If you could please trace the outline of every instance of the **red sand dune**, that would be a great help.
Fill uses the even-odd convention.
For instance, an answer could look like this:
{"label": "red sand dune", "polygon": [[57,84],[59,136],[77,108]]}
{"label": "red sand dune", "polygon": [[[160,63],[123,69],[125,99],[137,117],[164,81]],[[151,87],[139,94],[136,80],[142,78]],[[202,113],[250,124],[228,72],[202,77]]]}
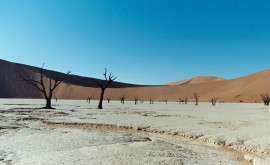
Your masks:
{"label": "red sand dune", "polygon": [[[212,97],[217,97],[226,102],[238,102],[241,100],[244,102],[261,102],[260,98],[260,94],[267,92],[270,92],[270,70],[266,70],[261,72],[230,80],[226,80],[222,78],[212,77],[195,77],[195,78],[183,81],[179,81],[176,83],[168,83],[171,85],[153,86],[148,86],[129,84],[116,82],[106,91],[105,98],[109,97],[113,100],[120,100],[121,95],[125,94],[129,100],[133,100],[135,95],[142,99],[148,101],[151,97],[155,98],[155,101],[162,101],[167,99],[170,101],[176,101],[181,97],[188,96],[190,101],[194,101],[193,93],[196,92],[200,95],[200,101],[208,101]],[[0,98],[41,98],[42,96],[39,92],[27,84],[21,81],[16,73],[16,69],[25,75],[25,76],[34,78],[38,80],[39,76],[39,68],[8,62],[0,59]],[[70,75],[56,90],[55,95],[60,99],[85,99],[91,95],[94,99],[98,99],[99,91],[94,81],[98,79],[82,77],[74,75]],[[61,73],[46,70],[45,74],[48,77],[58,74],[63,74]]]}
{"label": "red sand dune", "polygon": [[220,77],[208,76],[196,76],[196,77],[189,79],[178,81],[165,84],[166,85],[177,85],[192,84],[205,83],[217,81],[227,80],[225,79]]}
{"label": "red sand dune", "polygon": [[[2,60],[0,60],[0,90],[1,88],[0,97],[3,98],[37,98],[41,97],[41,95],[37,90],[33,90],[33,88],[29,85],[21,80],[19,76],[18,77],[18,72],[22,73],[25,77],[32,78],[39,80],[40,74],[39,76],[40,70],[40,68],[36,67],[29,66],[27,65],[14,63]],[[95,81],[99,80],[100,81],[99,79],[83,77],[75,75],[70,75],[65,79],[63,84],[68,84],[68,86],[72,86],[72,85],[80,87],[97,87],[97,85]],[[135,87],[144,86],[142,85],[137,85],[118,82],[113,82],[110,87],[111,88],[130,87]],[[52,78],[56,76],[61,77],[63,76],[63,73],[48,70],[44,70],[45,79],[47,77],[52,77]],[[72,99],[77,99],[72,96],[69,97]]]}

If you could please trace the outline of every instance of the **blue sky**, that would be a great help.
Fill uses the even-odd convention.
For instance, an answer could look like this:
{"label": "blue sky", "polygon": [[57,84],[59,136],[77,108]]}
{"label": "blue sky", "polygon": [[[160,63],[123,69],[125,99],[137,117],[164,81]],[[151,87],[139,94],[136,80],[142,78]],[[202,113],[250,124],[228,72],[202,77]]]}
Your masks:
{"label": "blue sky", "polygon": [[64,72],[70,69],[75,74],[90,77],[102,78],[105,66],[118,77],[118,81],[141,84],[160,84],[190,78],[196,76],[217,76],[231,79],[264,70],[270,69],[270,1],[264,0],[237,0],[168,0],[70,0],[0,0],[0,58],[14,62],[22,63],[36,66],[40,66],[45,62],[45,68]]}

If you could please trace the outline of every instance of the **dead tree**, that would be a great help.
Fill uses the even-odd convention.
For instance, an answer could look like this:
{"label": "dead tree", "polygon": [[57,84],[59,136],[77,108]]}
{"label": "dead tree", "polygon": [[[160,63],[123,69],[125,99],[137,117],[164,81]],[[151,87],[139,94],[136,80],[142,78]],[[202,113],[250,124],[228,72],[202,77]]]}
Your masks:
{"label": "dead tree", "polygon": [[105,81],[96,81],[97,85],[100,87],[101,91],[100,98],[99,102],[98,109],[102,109],[103,108],[102,105],[103,100],[105,91],[108,87],[116,78],[117,77],[112,76],[112,74],[111,72],[108,78],[107,75],[107,70],[105,67],[105,71],[103,75],[104,75]]}
{"label": "dead tree", "polygon": [[110,98],[107,98],[108,103],[110,103]]}
{"label": "dead tree", "polygon": [[270,100],[269,94],[267,93],[263,94],[261,94],[261,98],[264,103],[264,105],[269,106]]}
{"label": "dead tree", "polygon": [[196,101],[195,105],[198,105],[198,100],[200,96],[199,96],[197,92],[194,93],[195,101]]}
{"label": "dead tree", "polygon": [[87,101],[86,102],[90,104],[92,97],[87,97]]}
{"label": "dead tree", "polygon": [[188,97],[186,95],[184,100],[185,104],[187,104],[188,100]]}
{"label": "dead tree", "polygon": [[182,100],[181,96],[178,100],[179,104],[181,104]]}
{"label": "dead tree", "polygon": [[154,98],[151,98],[150,96],[150,104],[154,104]]}
{"label": "dead tree", "polygon": [[212,106],[215,106],[216,103],[219,98],[214,97],[210,99],[210,101],[212,104]]}
{"label": "dead tree", "polygon": [[40,79],[38,80],[33,79],[29,79],[24,76],[18,71],[18,73],[21,79],[27,83],[34,87],[43,94],[44,97],[46,101],[46,106],[43,108],[50,109],[54,109],[51,105],[51,101],[53,94],[54,91],[71,72],[72,71],[68,71],[67,73],[60,77],[56,75],[54,78],[48,77],[49,79],[49,87],[46,89],[44,82],[44,68],[43,70],[44,65],[44,63],[40,69]]}
{"label": "dead tree", "polygon": [[137,105],[139,98],[138,100],[138,96],[134,96],[135,105],[136,103]]}
{"label": "dead tree", "polygon": [[126,99],[128,98],[123,94],[120,98],[122,104],[124,104]]}
{"label": "dead tree", "polygon": [[58,101],[58,99],[55,95],[54,97],[56,102]]}

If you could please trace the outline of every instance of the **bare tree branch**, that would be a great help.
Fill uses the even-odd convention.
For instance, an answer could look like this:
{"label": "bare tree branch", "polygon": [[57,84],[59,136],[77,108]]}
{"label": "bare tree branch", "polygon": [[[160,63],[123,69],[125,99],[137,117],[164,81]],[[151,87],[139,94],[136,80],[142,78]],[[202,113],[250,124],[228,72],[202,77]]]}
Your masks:
{"label": "bare tree branch", "polygon": [[99,102],[98,109],[102,109],[102,104],[105,91],[109,86],[116,78],[117,77],[112,76],[112,74],[111,72],[108,78],[107,75],[107,70],[105,67],[105,71],[103,75],[104,75],[105,80],[105,84],[104,85],[103,81],[96,81],[97,84],[101,89],[100,101]]}
{"label": "bare tree branch", "polygon": [[[53,95],[54,90],[55,90],[60,83],[72,72],[70,71],[69,71],[59,80],[58,81],[57,76],[54,80],[54,84],[52,84],[52,78],[49,78],[49,88],[47,91],[44,84],[44,69],[43,69],[45,62],[40,69],[40,79],[39,81],[32,79],[28,79],[24,76],[20,73],[22,72],[17,71],[19,75],[19,76],[22,80],[23,81],[31,85],[41,92],[46,100],[46,107],[44,108],[52,109],[51,104],[51,99]],[[49,92],[49,96],[48,94],[47,92]]]}

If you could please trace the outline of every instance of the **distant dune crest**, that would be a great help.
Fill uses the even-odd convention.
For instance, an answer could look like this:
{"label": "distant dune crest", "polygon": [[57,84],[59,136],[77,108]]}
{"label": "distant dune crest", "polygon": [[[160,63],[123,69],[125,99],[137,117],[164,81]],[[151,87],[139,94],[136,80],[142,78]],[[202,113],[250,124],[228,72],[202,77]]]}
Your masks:
{"label": "distant dune crest", "polygon": [[211,82],[220,81],[226,80],[225,78],[212,76],[196,76],[196,77],[189,79],[178,81],[165,84],[166,85],[183,85],[192,84],[207,83]]}
{"label": "distant dune crest", "polygon": [[[120,100],[123,95],[129,100],[134,101],[134,97],[140,100],[149,101],[151,97],[156,101],[176,101],[187,97],[189,101],[195,101],[194,94],[196,91],[200,96],[199,102],[208,102],[212,98],[219,98],[219,101],[230,102],[261,102],[261,94],[270,93],[270,70],[266,70],[259,72],[250,75],[238,78],[226,80],[226,79],[218,77],[202,77],[200,76],[185,80],[169,83],[165,85],[150,86],[130,84],[119,82],[113,82],[106,92],[104,98],[109,98],[112,100]],[[16,71],[17,69],[26,76],[36,79],[38,81],[40,77],[39,72],[40,68],[10,62],[2,60],[0,60],[0,98],[41,98],[43,97],[41,93],[27,84],[21,81]],[[75,75],[69,75],[56,90],[54,94],[58,99],[84,99],[91,98],[94,100],[99,98],[100,94],[100,90],[94,81],[98,80],[94,78],[83,77]],[[54,71],[46,70],[45,77],[48,86],[48,77],[52,76],[55,74],[64,74]]]}

